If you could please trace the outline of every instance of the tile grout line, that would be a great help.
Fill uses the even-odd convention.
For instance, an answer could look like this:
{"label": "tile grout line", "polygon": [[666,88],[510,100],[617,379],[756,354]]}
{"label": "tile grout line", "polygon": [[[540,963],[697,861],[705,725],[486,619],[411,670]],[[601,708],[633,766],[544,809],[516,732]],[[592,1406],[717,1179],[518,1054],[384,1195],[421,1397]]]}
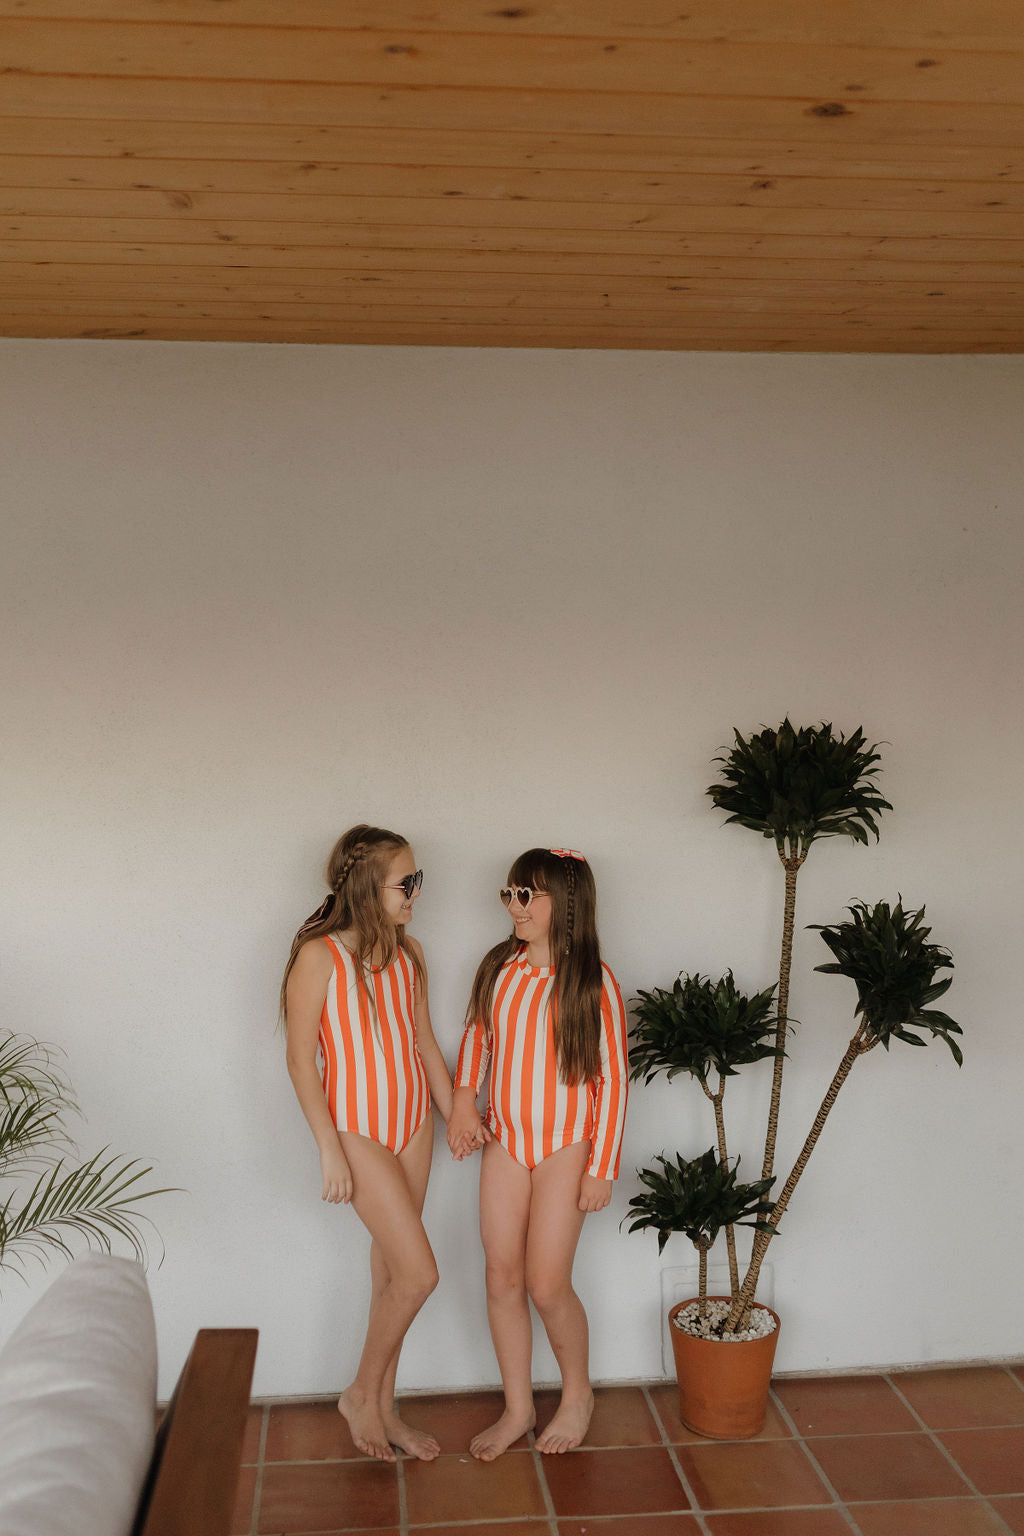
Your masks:
{"label": "tile grout line", "polygon": [[398,1498],[398,1514],[399,1536],[409,1536],[409,1526],[407,1496],[404,1470],[403,1453],[396,1448],[396,1475]]}
{"label": "tile grout line", "polygon": [[256,1464],[256,1477],[254,1483],[253,1502],[250,1525],[250,1536],[255,1536],[258,1530],[266,1444],[268,1433],[270,1408],[266,1405],[262,1408],[260,1434]]}
{"label": "tile grout line", "polygon": [[662,1445],[666,1450],[688,1500],[702,1536],[711,1536],[704,1514],[700,1508],[694,1491],[683,1469],[673,1444],[669,1441],[665,1427],[647,1386],[642,1386],[641,1390],[662,1440]]}
{"label": "tile grout line", "polygon": [[[410,1536],[431,1536],[432,1532],[443,1532],[445,1536],[452,1532],[464,1532],[471,1536],[480,1529],[479,1517],[471,1517],[465,1520],[442,1520],[417,1523],[410,1528]],[[393,1527],[333,1527],[330,1531],[276,1532],[274,1536],[380,1536],[381,1532],[393,1529]],[[489,1531],[492,1526],[499,1534],[504,1527],[519,1528],[524,1524],[536,1524],[546,1520],[545,1516],[521,1516],[489,1516],[485,1522]]]}
{"label": "tile grout line", "polygon": [[[410,1536],[431,1536],[431,1532],[456,1533],[464,1531],[470,1536],[480,1529],[481,1522],[479,1516],[472,1516],[464,1520],[460,1519],[453,1521],[449,1519],[417,1523],[410,1528]],[[497,1515],[486,1517],[484,1522],[489,1530],[493,1527],[499,1533],[506,1527],[520,1528],[525,1524],[535,1524],[548,1523],[556,1536],[558,1532],[546,1516],[539,1515],[515,1516]],[[381,1530],[390,1528],[370,1527],[352,1527],[324,1533],[310,1532],[294,1533],[294,1536],[378,1536]],[[602,1520],[606,1517],[582,1517]],[[293,1536],[293,1533],[282,1533],[282,1536]]]}
{"label": "tile grout line", "polygon": [[[943,1456],[964,1481],[973,1496],[987,1508],[1009,1529],[1007,1523],[988,1501],[988,1497],[981,1492],[938,1437],[937,1432],[932,1430],[888,1373],[883,1373],[883,1377]],[[981,1428],[998,1428],[1006,1426],[977,1426]]]}
{"label": "tile grout line", "polygon": [[557,1520],[557,1514],[547,1481],[543,1466],[543,1459],[536,1447],[536,1436],[534,1430],[530,1429],[527,1433],[530,1453],[533,1460],[535,1471],[544,1502],[550,1536],[559,1536]]}
{"label": "tile grout line", "polygon": [[813,1469],[833,1498],[835,1510],[846,1522],[857,1535],[861,1536],[860,1529],[852,1513],[838,1495],[838,1491],[827,1476],[811,1450],[805,1438],[798,1429],[794,1420],[779,1395],[772,1391],[770,1394],[783,1420],[790,1428],[795,1438],[803,1450]]}

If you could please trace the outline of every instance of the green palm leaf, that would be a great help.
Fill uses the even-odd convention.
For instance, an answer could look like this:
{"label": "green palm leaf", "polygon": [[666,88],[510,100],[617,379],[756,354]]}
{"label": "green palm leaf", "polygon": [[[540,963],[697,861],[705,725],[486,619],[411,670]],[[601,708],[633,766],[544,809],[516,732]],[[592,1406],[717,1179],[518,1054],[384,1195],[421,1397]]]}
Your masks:
{"label": "green palm leaf", "polygon": [[0,1205],[0,1265],[21,1269],[27,1252],[41,1259],[47,1249],[55,1248],[70,1258],[74,1253],[66,1238],[74,1233],[84,1238],[89,1247],[110,1253],[115,1235],[125,1240],[140,1263],[147,1258],[147,1248],[137,1223],[148,1220],[135,1207],[137,1202],[168,1190],[138,1188],[139,1182],[153,1171],[138,1160],[111,1155],[106,1147],[78,1167],[68,1167],[63,1159],[40,1176],[26,1196],[13,1193]]}
{"label": "green palm leaf", "polygon": [[[8,1033],[0,1037],[0,1178],[9,1178],[29,1170],[43,1161],[50,1162],[55,1149],[72,1147],[64,1121],[65,1113],[79,1113],[69,1083],[56,1064],[51,1050],[31,1037]],[[42,1160],[38,1154],[43,1147],[50,1155]]]}
{"label": "green palm leaf", "polygon": [[[0,1207],[0,1268],[23,1272],[27,1258],[42,1260],[53,1251],[73,1257],[72,1239],[79,1238],[90,1248],[111,1252],[114,1238],[125,1241],[139,1262],[147,1258],[146,1240],[139,1223],[152,1224],[138,1209],[138,1203],[168,1190],[141,1187],[152,1168],[104,1149],[79,1166],[68,1159],[75,1149],[64,1121],[68,1112],[79,1113],[68,1083],[49,1048],[34,1039],[9,1032],[0,1037],[0,1177],[8,1187]],[[33,1180],[26,1192],[26,1175]]]}

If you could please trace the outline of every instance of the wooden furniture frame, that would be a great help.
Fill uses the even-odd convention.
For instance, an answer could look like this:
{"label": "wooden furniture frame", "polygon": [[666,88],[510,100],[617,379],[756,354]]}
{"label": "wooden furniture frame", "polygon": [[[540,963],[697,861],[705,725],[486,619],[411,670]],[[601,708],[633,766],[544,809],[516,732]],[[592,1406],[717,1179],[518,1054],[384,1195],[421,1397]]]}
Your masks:
{"label": "wooden furniture frame", "polygon": [[156,1433],[152,1457],[131,1536],[228,1536],[235,1501],[258,1334],[257,1329],[200,1329]]}

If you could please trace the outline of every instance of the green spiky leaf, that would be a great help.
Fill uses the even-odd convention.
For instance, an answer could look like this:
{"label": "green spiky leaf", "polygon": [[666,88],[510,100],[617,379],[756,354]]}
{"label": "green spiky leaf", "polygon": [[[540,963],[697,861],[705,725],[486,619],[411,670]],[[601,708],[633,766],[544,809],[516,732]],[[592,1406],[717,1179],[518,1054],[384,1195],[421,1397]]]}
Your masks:
{"label": "green spiky leaf", "polygon": [[738,1161],[732,1166],[722,1163],[713,1147],[698,1158],[688,1160],[677,1154],[674,1162],[661,1155],[654,1160],[660,1166],[636,1171],[646,1191],[633,1197],[628,1204],[634,1216],[628,1230],[654,1229],[658,1234],[659,1253],[674,1232],[683,1232],[697,1248],[712,1245],[722,1228],[732,1225],[748,1225],[763,1231],[775,1231],[766,1217],[763,1199],[774,1182],[773,1178],[749,1183],[737,1183]]}
{"label": "green spiky leaf", "polygon": [[934,980],[937,971],[954,967],[947,949],[928,941],[932,930],[924,924],[925,908],[905,911],[900,897],[894,908],[882,901],[871,907],[857,901],[848,908],[852,920],[831,926],[812,924],[834,955],[834,960],[815,967],[818,971],[846,976],[855,982],[858,998],[856,1012],[862,1019],[868,1036],[888,1049],[892,1039],[919,1046],[927,1043],[916,1030],[944,1040],[958,1065],[962,1065],[963,1054],[953,1037],[964,1032],[948,1014],[926,1006],[949,989],[951,977]]}
{"label": "green spiky leaf", "polygon": [[716,806],[727,813],[727,823],[738,823],[773,839],[782,855],[805,853],[816,839],[843,835],[867,844],[869,833],[878,839],[878,815],[892,808],[873,784],[880,760],[877,745],[869,745],[860,726],[849,737],[833,734],[831,723],[794,729],[787,717],[777,729],[763,728],[746,739],[734,730],[735,746],[714,760],[722,764],[721,781],[705,790]]}
{"label": "green spiky leaf", "polygon": [[775,1040],[774,986],[749,997],[738,991],[731,970],[716,981],[704,976],[681,973],[671,990],[657,988],[650,992],[639,991],[629,1057],[630,1077],[648,1082],[661,1071],[670,1079],[685,1071],[707,1086],[708,1073],[713,1069],[722,1077],[735,1075],[737,1068],[778,1054]]}

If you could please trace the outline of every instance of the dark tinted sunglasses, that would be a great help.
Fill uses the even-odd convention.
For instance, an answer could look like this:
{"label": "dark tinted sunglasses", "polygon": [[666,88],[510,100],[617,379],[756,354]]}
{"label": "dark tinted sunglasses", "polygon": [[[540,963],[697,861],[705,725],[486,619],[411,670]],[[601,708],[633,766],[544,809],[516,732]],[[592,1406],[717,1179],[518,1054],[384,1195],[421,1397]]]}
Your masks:
{"label": "dark tinted sunglasses", "polygon": [[382,888],[393,889],[402,889],[407,899],[411,899],[415,893],[421,888],[423,880],[423,872],[422,868],[392,884],[385,884]]}

